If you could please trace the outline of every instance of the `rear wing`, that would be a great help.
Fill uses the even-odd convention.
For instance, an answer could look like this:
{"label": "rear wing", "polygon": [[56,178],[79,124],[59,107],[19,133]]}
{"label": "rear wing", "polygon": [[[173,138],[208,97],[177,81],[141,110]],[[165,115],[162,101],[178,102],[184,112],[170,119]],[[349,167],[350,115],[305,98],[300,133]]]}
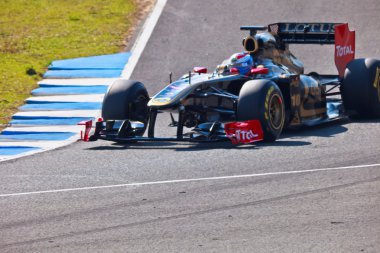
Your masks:
{"label": "rear wing", "polygon": [[[274,35],[278,36],[281,42],[288,44],[321,44],[319,45],[330,44],[335,45],[335,63],[339,73],[339,77],[343,78],[345,70],[347,64],[355,58],[355,31],[350,31],[347,23],[274,23],[267,26],[243,26],[239,28],[242,30],[246,30],[250,31],[252,45],[259,45],[252,37],[259,31],[267,30]],[[246,43],[244,42],[245,49],[250,52],[250,51],[246,49]]]}
{"label": "rear wing", "polygon": [[268,25],[268,31],[278,36],[284,43],[293,44],[335,44],[335,26],[342,24],[340,23],[276,23]]}

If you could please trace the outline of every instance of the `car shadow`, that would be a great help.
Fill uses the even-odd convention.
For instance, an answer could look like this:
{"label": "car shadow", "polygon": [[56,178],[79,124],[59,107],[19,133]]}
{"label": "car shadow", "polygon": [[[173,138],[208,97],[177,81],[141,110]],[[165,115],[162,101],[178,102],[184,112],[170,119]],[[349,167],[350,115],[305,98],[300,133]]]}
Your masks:
{"label": "car shadow", "polygon": [[262,143],[243,145],[233,145],[229,140],[224,141],[212,142],[184,142],[170,141],[147,142],[125,143],[112,143],[111,145],[91,147],[86,150],[120,150],[131,149],[154,150],[162,150],[189,151],[198,151],[216,149],[224,149],[229,150],[234,149],[239,150],[258,149],[263,146],[304,146],[312,144],[309,142],[297,140],[282,140],[280,139],[273,143]]}
{"label": "car shadow", "polygon": [[333,137],[344,132],[348,131],[348,128],[344,126],[349,123],[352,122],[348,119],[344,118],[344,119],[337,120],[330,122],[324,123],[320,125],[310,126],[304,126],[296,128],[288,129],[284,130],[282,134],[281,133],[281,138],[312,137],[312,136],[319,137],[326,137],[324,138]]}
{"label": "car shadow", "polygon": [[380,119],[373,119],[363,118],[359,118],[353,117],[352,119],[351,117],[351,122],[354,123],[367,124],[380,123]]}
{"label": "car shadow", "polygon": [[257,147],[254,145],[234,145],[229,141],[207,142],[209,143],[203,142],[200,143],[196,142],[190,142],[170,141],[166,141],[148,142],[140,141],[142,142],[130,143],[112,143],[111,145],[88,148],[88,150],[108,150],[131,149],[155,150],[159,149],[160,150],[165,150],[165,149],[169,150],[184,151],[194,151],[214,149],[231,149],[235,148],[254,149]]}
{"label": "car shadow", "polygon": [[234,149],[239,150],[258,149],[262,146],[269,146],[267,145],[276,146],[303,146],[310,145],[310,142],[300,141],[296,141],[282,140],[280,139],[273,143],[269,144],[265,143],[252,144],[244,145],[235,145],[228,141],[212,142],[208,143],[204,142],[200,143],[176,142],[150,142],[128,143],[115,143],[110,146],[100,146],[89,148],[87,150],[112,150],[131,149],[154,150],[165,150],[186,151],[198,151],[216,149],[224,149],[229,150]]}

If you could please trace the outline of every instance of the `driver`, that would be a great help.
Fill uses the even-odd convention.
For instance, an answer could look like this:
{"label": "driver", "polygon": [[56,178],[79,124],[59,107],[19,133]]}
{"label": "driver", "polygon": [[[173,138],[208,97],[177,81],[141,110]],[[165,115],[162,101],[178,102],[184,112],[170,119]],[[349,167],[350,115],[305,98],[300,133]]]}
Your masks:
{"label": "driver", "polygon": [[238,71],[241,75],[245,75],[249,73],[250,69],[252,68],[254,64],[252,56],[249,53],[243,52],[239,53],[237,53],[233,54],[230,58],[222,62],[222,64],[217,67],[218,73],[221,74],[225,73],[226,74],[234,71]]}
{"label": "driver", "polygon": [[234,68],[238,70],[240,74],[245,75],[249,73],[249,72],[253,66],[253,61],[252,56],[248,53],[242,52],[244,53],[239,53],[233,54],[230,58],[230,72],[232,68]]}

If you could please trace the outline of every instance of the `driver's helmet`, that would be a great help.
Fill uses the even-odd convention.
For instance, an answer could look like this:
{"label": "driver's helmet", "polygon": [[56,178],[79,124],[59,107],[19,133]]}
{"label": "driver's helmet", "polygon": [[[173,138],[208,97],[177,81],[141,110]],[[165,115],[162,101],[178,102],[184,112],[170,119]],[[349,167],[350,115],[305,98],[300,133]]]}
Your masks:
{"label": "driver's helmet", "polygon": [[235,68],[238,70],[241,75],[245,75],[249,72],[253,65],[253,60],[250,54],[243,52],[241,53],[237,53],[232,55],[229,59],[229,64],[230,69]]}
{"label": "driver's helmet", "polygon": [[241,53],[236,53],[234,54],[229,58],[223,61],[222,64],[217,66],[216,70],[217,74],[228,75],[232,72],[236,73],[236,69],[241,75],[246,75],[254,65],[252,57],[248,53],[244,52]]}

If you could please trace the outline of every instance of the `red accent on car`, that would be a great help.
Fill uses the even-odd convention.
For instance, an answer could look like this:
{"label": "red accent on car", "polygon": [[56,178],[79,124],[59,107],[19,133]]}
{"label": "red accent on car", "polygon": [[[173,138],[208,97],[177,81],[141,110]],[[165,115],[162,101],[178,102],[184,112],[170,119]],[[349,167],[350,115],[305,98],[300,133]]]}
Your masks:
{"label": "red accent on car", "polygon": [[196,73],[200,74],[203,73],[207,73],[207,68],[205,67],[194,67],[193,71]]}
{"label": "red accent on car", "polygon": [[230,71],[231,74],[238,74],[241,72],[236,68],[231,68]]}
{"label": "red accent on car", "polygon": [[247,55],[249,54],[247,53],[241,53],[243,54],[238,54],[236,57],[237,60],[242,58],[246,56]]}
{"label": "red accent on car", "polygon": [[83,121],[78,123],[77,125],[84,125],[85,127],[84,137],[83,135],[83,131],[81,131],[81,140],[85,141],[89,141],[89,136],[92,126],[93,121],[91,120],[87,121]]}
{"label": "red accent on car", "polygon": [[355,58],[355,31],[350,31],[347,22],[346,24],[336,25],[335,28],[335,64],[338,70],[339,76],[343,78],[345,70],[346,69],[346,65]]}
{"label": "red accent on car", "polygon": [[251,74],[267,74],[269,73],[269,69],[267,68],[252,68],[250,71]]}
{"label": "red accent on car", "polygon": [[264,136],[260,121],[258,120],[249,120],[247,121],[236,122],[226,123],[224,126],[226,134],[227,137],[231,140],[233,144],[246,144],[255,142],[260,141],[264,139]]}

